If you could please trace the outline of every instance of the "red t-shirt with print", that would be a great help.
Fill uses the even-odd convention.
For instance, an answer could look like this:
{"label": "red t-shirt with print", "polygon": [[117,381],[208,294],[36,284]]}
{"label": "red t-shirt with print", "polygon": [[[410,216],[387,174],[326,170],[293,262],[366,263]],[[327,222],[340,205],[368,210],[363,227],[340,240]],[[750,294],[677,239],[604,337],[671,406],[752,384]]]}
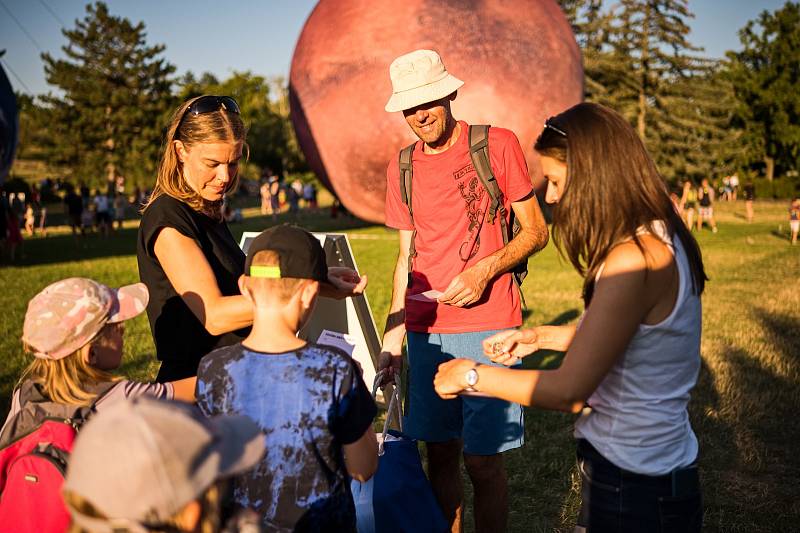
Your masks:
{"label": "red t-shirt with print", "polygon": [[[407,297],[432,289],[444,291],[456,275],[503,247],[502,229],[498,218],[494,224],[489,223],[487,214],[490,198],[472,164],[469,153],[467,124],[461,120],[461,131],[455,144],[440,154],[425,154],[419,140],[413,153],[412,205],[414,212],[414,225],[401,198],[398,162],[396,158],[389,163],[387,173],[386,226],[402,230],[417,230],[415,241],[417,255],[413,261],[412,284],[406,295],[406,327],[408,331],[421,332],[458,333],[515,327],[521,325],[521,306],[518,292],[508,272],[490,282],[479,301],[465,308],[411,299]],[[493,126],[489,131],[490,162],[499,186],[504,194],[506,211],[511,212],[511,203],[523,199],[533,191],[522,149],[514,132]]]}

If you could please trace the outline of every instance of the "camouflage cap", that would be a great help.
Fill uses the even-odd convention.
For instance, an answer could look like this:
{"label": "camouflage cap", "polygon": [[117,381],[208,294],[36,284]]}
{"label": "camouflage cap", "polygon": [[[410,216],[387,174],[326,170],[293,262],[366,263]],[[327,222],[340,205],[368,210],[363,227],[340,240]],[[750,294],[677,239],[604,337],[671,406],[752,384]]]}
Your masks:
{"label": "camouflage cap", "polygon": [[22,340],[33,352],[36,357],[55,360],[63,358],[79,349],[94,338],[107,323],[117,323],[134,317],[144,311],[149,299],[147,287],[143,283],[139,283],[114,289],[90,279],[84,278],[69,278],[52,283],[30,300],[24,320]]}

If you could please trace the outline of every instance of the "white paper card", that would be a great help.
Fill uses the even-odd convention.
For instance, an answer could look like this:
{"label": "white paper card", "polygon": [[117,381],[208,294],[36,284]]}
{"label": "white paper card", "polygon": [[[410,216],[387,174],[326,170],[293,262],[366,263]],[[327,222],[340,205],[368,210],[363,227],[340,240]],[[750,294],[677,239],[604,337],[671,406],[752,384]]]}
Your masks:
{"label": "white paper card", "polygon": [[434,302],[443,295],[443,292],[432,289],[421,293],[415,294],[408,297],[409,299],[421,301],[426,302]]}
{"label": "white paper card", "polygon": [[342,350],[349,355],[352,356],[356,344],[356,340],[351,335],[332,331],[325,329],[324,328],[316,342],[318,344],[336,347]]}

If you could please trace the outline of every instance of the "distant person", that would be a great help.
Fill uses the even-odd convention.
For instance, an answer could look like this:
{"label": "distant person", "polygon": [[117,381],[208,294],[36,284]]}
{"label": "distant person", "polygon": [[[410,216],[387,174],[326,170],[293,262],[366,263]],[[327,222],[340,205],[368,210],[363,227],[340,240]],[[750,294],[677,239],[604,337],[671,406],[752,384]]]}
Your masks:
{"label": "distant person", "polygon": [[47,215],[47,209],[46,205],[42,202],[39,208],[39,219],[38,230],[43,236],[47,235],[46,225]]}
{"label": "distant person", "polygon": [[730,176],[725,176],[722,180],[722,201],[730,201],[732,198],[732,190],[730,182]]}
{"label": "distant person", "polygon": [[107,237],[110,232],[112,223],[109,199],[107,195],[99,190],[98,190],[93,199],[93,203],[95,211],[95,222],[101,235]]}
{"label": "distant person", "polygon": [[114,197],[113,204],[114,215],[114,219],[117,224],[117,229],[122,229],[125,217],[127,204],[127,200],[124,195],[124,193],[117,192]]}
{"label": "distant person", "polygon": [[796,197],[791,201],[789,209],[789,220],[791,236],[791,244],[796,246],[797,242],[798,234],[800,230],[800,200]]}
{"label": "distant person", "polygon": [[[435,377],[435,389],[442,398],[481,393],[530,406],[579,414],[574,427],[581,484],[581,503],[575,531],[598,532],[700,532],[704,518],[697,462],[699,445],[686,408],[701,368],[700,348],[702,315],[701,297],[706,279],[699,246],[672,207],[666,187],[641,139],[625,118],[609,108],[583,102],[548,120],[535,145],[547,183],[546,202],[553,204],[553,235],[558,248],[582,276],[585,311],[577,325],[545,326],[500,332],[483,340],[483,354],[508,366],[541,349],[566,352],[560,366],[553,370],[515,370],[475,364],[471,359],[458,359],[441,364]],[[615,197],[613,210],[602,200]]]}
{"label": "distant person", "polygon": [[92,233],[94,228],[95,216],[93,212],[93,207],[90,203],[90,206],[83,208],[81,214],[81,232],[83,236],[88,233]]}
{"label": "distant person", "polygon": [[21,226],[23,222],[25,213],[25,193],[21,192],[11,193],[10,200],[11,211],[17,219],[18,226]]}
{"label": "distant person", "polygon": [[715,196],[715,191],[709,184],[708,179],[703,179],[700,187],[698,190],[699,216],[698,215],[697,226],[698,231],[702,229],[703,223],[709,223],[713,233],[717,233],[717,227],[714,215],[713,205]]}
{"label": "distant person", "polygon": [[73,236],[77,235],[79,230],[82,236],[85,232],[82,223],[82,215],[84,208],[83,202],[80,196],[75,191],[74,187],[69,184],[64,200],[68,217],[69,224],[71,228]]}
{"label": "distant person", "polygon": [[686,225],[690,230],[694,230],[694,222],[697,211],[697,199],[698,195],[696,186],[690,179],[686,179],[683,183],[682,195],[681,198],[680,203],[682,210],[683,219]]}
{"label": "distant person", "polygon": [[317,209],[317,190],[315,185],[311,181],[303,186],[303,198],[305,203],[305,207],[309,209]]}
{"label": "distant person", "polygon": [[262,181],[259,189],[260,195],[261,205],[260,203],[261,210],[261,214],[264,215],[270,214],[270,198],[269,183],[266,177]]}
{"label": "distant person", "polygon": [[271,212],[273,221],[277,220],[277,216],[280,212],[281,208],[280,198],[281,186],[280,182],[277,176],[271,175],[268,182],[269,183],[270,205]]}
{"label": "distant person", "polygon": [[729,184],[731,189],[731,200],[736,201],[739,187],[740,184],[738,175],[739,174],[735,173],[730,176]]}
{"label": "distant person", "polygon": [[20,220],[17,214],[13,209],[9,209],[6,219],[6,247],[11,261],[14,262],[16,260],[17,248],[21,246],[23,242],[22,233],[20,227]]}
{"label": "distant person", "polygon": [[242,342],[213,351],[201,360],[198,372],[198,406],[207,415],[233,414],[244,415],[255,421],[266,435],[267,453],[257,468],[235,479],[234,491],[238,504],[254,506],[263,516],[263,525],[272,531],[311,531],[356,532],[355,511],[349,488],[349,476],[363,482],[372,476],[377,466],[377,445],[372,423],[377,409],[354,360],[339,349],[307,342],[296,336],[313,312],[321,284],[327,281],[326,259],[321,244],[313,235],[297,227],[282,225],[265,230],[251,242],[243,275],[239,281],[241,292],[253,307],[253,329]]}
{"label": "distant person", "polygon": [[89,187],[84,183],[80,181],[79,188],[80,195],[84,205],[84,208],[88,208],[91,202],[91,195]]}
{"label": "distant person", "polygon": [[[238,166],[245,142],[246,132],[237,102],[229,96],[204,95],[185,101],[174,111],[168,127],[155,187],[143,210],[137,238],[137,259],[140,279],[149,287],[150,297],[147,311],[160,365],[157,381],[164,382],[195,376],[200,359],[214,349],[238,343],[248,335],[253,318],[252,303],[239,292],[238,280],[244,272],[245,256],[234,239],[223,215],[223,199],[238,183]],[[332,268],[329,274],[331,284],[325,286],[326,295],[341,298],[362,292],[367,282],[350,269]]]}
{"label": "distant person", "polygon": [[746,217],[747,223],[752,223],[754,216],[754,202],[756,195],[755,186],[752,179],[748,178],[744,185],[743,190],[745,201]]}
{"label": "distant person", "polygon": [[8,218],[10,210],[8,199],[5,189],[0,184],[0,251],[5,252],[6,242],[8,235]]}
{"label": "distant person", "polygon": [[32,202],[27,202],[24,213],[24,223],[25,231],[28,236],[33,236],[35,232],[35,217],[34,206]]}
{"label": "distant person", "polygon": [[298,180],[294,180],[289,187],[286,188],[286,198],[289,205],[289,211],[292,216],[296,217],[299,212],[299,204],[302,197],[303,189],[302,183]]}
{"label": "distant person", "polygon": [[256,512],[234,508],[229,517],[222,481],[253,467],[264,454],[264,437],[252,421],[242,416],[224,416],[206,419],[190,405],[145,398],[119,402],[93,417],[80,432],[75,442],[63,490],[64,498],[73,520],[73,531],[87,532],[254,533],[261,531]]}

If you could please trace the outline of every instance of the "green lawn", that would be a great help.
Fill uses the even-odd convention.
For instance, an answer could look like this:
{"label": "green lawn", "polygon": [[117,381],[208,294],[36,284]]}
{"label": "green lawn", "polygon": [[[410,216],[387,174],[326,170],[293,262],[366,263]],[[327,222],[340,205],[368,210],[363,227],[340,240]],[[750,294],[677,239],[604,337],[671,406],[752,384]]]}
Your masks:
{"label": "green lawn", "polygon": [[[709,531],[794,531],[800,515],[800,459],[797,455],[800,427],[794,412],[800,403],[800,246],[791,247],[787,239],[786,203],[757,202],[755,223],[748,225],[743,220],[744,203],[718,205],[719,233],[701,232],[699,237],[710,278],[704,298],[703,368],[690,405],[692,422],[700,441],[706,515],[705,528]],[[136,223],[130,222],[109,240],[94,236],[75,241],[62,227],[52,230],[49,237],[26,240],[19,263],[0,267],[0,348],[5,357],[0,369],[0,396],[4,397],[3,414],[15,383],[27,359],[20,346],[22,320],[28,299],[48,283],[69,276],[88,276],[113,286],[138,281],[135,256]],[[578,503],[571,427],[574,416],[531,409],[527,413],[525,448],[506,454],[511,486],[511,531],[571,531]],[[322,214],[299,220],[312,230],[348,232],[359,269],[369,274],[370,283],[367,293],[379,329],[385,318],[390,298],[391,271],[396,254],[396,233],[348,219],[331,220]],[[526,313],[526,325],[574,322],[581,311],[580,279],[550,246],[530,261],[530,275],[524,286],[530,313]],[[120,372],[137,379],[152,379],[157,367],[146,317],[138,317],[126,329],[125,361]],[[245,223],[231,226],[236,239],[242,231],[263,229],[271,222],[250,209]],[[526,365],[558,365],[560,355],[550,353],[526,360]]]}

